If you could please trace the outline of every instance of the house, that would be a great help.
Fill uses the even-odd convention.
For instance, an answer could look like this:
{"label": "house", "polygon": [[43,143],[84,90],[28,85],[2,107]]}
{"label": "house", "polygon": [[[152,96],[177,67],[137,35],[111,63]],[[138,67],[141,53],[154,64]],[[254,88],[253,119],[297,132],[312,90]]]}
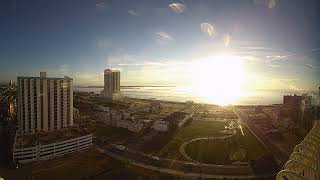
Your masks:
{"label": "house", "polygon": [[167,132],[169,129],[169,122],[167,121],[155,121],[153,124],[152,129],[154,129],[156,131],[163,132]]}

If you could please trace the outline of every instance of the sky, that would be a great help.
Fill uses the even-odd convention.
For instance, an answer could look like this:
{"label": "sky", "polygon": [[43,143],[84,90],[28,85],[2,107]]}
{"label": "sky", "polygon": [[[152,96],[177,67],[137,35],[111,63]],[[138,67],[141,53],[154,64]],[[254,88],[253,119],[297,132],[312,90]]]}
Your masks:
{"label": "sky", "polygon": [[[316,0],[181,0],[174,1],[164,0],[159,1],[151,0],[36,0],[0,0],[0,82],[15,80],[17,76],[38,76],[40,71],[47,71],[48,76],[62,77],[67,75],[73,78],[75,85],[103,85],[103,69],[108,68],[119,69],[121,73],[121,85],[190,85],[200,72],[208,72],[205,76],[231,76],[221,83],[234,83],[237,79],[239,67],[247,87],[255,89],[270,89],[315,90],[320,83],[320,7],[320,3]],[[241,64],[233,69],[228,69],[229,66],[233,67],[233,58],[229,57],[236,57],[241,60]],[[217,79],[208,77],[205,81],[211,83]],[[209,62],[217,59],[224,62],[219,64]],[[206,67],[206,71],[201,70]]]}

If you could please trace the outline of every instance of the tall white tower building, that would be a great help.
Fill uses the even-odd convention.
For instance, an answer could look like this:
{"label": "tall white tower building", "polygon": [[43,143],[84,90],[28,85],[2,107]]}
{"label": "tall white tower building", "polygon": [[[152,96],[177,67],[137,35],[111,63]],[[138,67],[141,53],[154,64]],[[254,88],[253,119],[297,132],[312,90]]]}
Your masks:
{"label": "tall white tower building", "polygon": [[71,126],[73,125],[73,79],[66,76],[63,78],[52,78],[46,77],[46,72],[41,72],[39,77],[17,77],[18,109],[18,123],[19,131],[24,134],[30,134],[43,131],[49,131]]}
{"label": "tall white tower building", "polygon": [[104,70],[104,90],[101,91],[101,96],[107,98],[111,100],[117,100],[121,98],[120,91],[120,71],[116,70],[115,70],[108,69]]}

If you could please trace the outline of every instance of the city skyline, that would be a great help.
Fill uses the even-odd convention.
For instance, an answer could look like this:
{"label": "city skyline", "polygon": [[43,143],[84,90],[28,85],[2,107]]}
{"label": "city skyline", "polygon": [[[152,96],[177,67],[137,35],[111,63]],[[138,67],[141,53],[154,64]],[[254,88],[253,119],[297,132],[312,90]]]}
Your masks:
{"label": "city skyline", "polygon": [[0,0],[0,180],[9,179],[137,179],[275,179],[279,180],[298,179],[320,179],[320,153],[316,153],[320,146],[320,0],[314,0],[105,0]]}
{"label": "city skyline", "polygon": [[[234,64],[233,59],[239,59],[237,72],[241,71],[243,86],[250,89],[268,89],[313,90],[320,83],[318,77],[320,73],[319,48],[320,37],[318,33],[320,26],[317,20],[320,11],[316,1],[308,1],[304,2],[296,1],[249,1],[229,2],[231,3],[211,2],[195,3],[191,1],[181,1],[177,2],[169,1],[154,2],[142,1],[133,2],[99,1],[79,1],[75,3],[60,1],[56,3],[36,1],[29,3],[18,1],[7,1],[1,2],[2,11],[0,18],[2,25],[0,36],[0,61],[2,61],[0,82],[12,80],[16,80],[16,76],[35,76],[38,71],[46,71],[53,76],[62,76],[67,75],[73,77],[75,85],[103,85],[103,69],[112,68],[121,70],[121,85],[165,85],[190,86],[194,84],[192,78],[194,71],[207,65],[212,66],[212,71],[217,71],[221,69],[220,64],[224,69],[223,73],[230,71],[229,66]],[[203,75],[217,76],[209,73]],[[231,83],[225,86],[230,88]],[[222,74],[223,78],[228,75]],[[219,59],[215,57],[224,57]]]}

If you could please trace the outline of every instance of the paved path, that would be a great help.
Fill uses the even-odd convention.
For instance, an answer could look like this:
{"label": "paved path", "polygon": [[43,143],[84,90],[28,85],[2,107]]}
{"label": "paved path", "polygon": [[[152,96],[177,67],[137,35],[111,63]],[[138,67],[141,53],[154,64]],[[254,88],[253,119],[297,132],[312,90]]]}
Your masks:
{"label": "paved path", "polygon": [[200,140],[220,140],[229,138],[235,135],[236,133],[235,129],[234,131],[233,129],[232,134],[227,135],[223,136],[217,136],[219,137],[214,136],[210,137],[205,137],[192,139],[183,143],[180,147],[179,149],[181,154],[182,154],[183,157],[191,161],[194,161],[194,159],[193,159],[185,152],[185,148],[189,143]]}
{"label": "paved path", "polygon": [[[204,179],[208,178],[217,179],[247,179],[266,178],[270,178],[275,176],[275,174],[271,173],[272,174],[251,175],[232,175],[232,169],[228,169],[230,170],[230,175],[209,174],[205,173],[188,172],[174,169],[170,169],[166,167],[162,167],[146,163],[143,161],[146,161],[146,158],[140,159],[140,161],[117,154],[106,149],[101,148],[97,146],[94,147],[98,150],[98,151],[107,155],[113,158],[129,164],[135,166],[146,169],[162,173],[169,174],[175,176],[183,177],[188,178],[196,178]],[[227,173],[229,172],[224,172]]]}

